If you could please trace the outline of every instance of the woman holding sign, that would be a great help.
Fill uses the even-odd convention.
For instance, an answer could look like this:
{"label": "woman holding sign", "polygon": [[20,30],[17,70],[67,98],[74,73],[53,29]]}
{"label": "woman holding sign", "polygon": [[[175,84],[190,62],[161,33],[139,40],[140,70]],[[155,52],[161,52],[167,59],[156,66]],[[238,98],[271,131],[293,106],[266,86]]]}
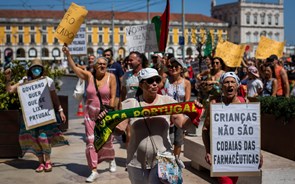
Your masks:
{"label": "woman holding sign", "polygon": [[[233,72],[227,72],[220,77],[220,81],[222,92],[222,96],[216,97],[213,99],[211,99],[211,103],[219,103],[221,102],[225,104],[225,105],[233,103],[246,103],[245,99],[242,97],[238,96],[238,88],[240,84],[240,80],[237,75]],[[210,109],[208,109],[207,113],[202,132],[202,136],[206,151],[206,154],[205,159],[207,163],[211,165],[211,161],[210,142]],[[224,177],[219,177],[217,178],[219,183],[224,184],[233,184],[237,183],[238,177],[234,177],[222,176]],[[260,162],[259,167],[261,167],[263,162],[262,159],[262,155],[260,158]]]}
{"label": "woman holding sign", "polygon": [[95,121],[103,118],[106,114],[108,110],[101,111],[100,102],[100,97],[103,105],[107,105],[113,107],[115,106],[116,88],[116,79],[114,74],[107,72],[107,67],[108,61],[105,57],[101,57],[97,58],[93,65],[93,73],[82,69],[76,66],[73,60],[69,51],[68,47],[65,45],[62,50],[67,57],[68,63],[71,68],[80,79],[87,81],[86,96],[87,98],[85,108],[85,113],[84,117],[86,136],[86,154],[88,165],[92,172],[90,176],[86,180],[86,182],[94,182],[98,178],[97,165],[103,161],[109,161],[109,168],[111,172],[116,172],[116,164],[114,159],[115,153],[113,146],[113,141],[114,137],[111,135],[108,140],[97,153],[94,146],[94,142],[95,134],[94,136]]}
{"label": "woman holding sign", "polygon": [[[52,169],[52,165],[50,157],[52,145],[57,144],[69,144],[62,135],[61,131],[58,129],[57,124],[50,124],[35,128],[34,129],[26,130],[25,125],[22,117],[22,121],[20,129],[19,137],[19,141],[22,151],[23,156],[26,152],[32,153],[38,157],[40,163],[38,169],[37,167],[36,172],[50,172]],[[11,78],[11,69],[5,70],[6,84],[6,89],[9,93],[13,93],[17,92],[18,85],[25,83],[29,81],[43,78],[44,70],[41,60],[36,59],[33,60],[29,69],[26,76],[21,80],[17,83],[13,85],[10,84]],[[46,76],[48,86],[50,91],[50,94],[56,113],[57,111],[63,122],[67,121],[65,115],[61,106],[57,95],[55,89],[54,80]]]}

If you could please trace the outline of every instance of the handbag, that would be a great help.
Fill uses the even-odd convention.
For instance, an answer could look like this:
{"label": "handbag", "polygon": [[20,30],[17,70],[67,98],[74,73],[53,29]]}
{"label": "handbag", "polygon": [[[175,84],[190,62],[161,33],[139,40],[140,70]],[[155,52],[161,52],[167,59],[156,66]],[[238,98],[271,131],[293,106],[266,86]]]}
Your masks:
{"label": "handbag", "polygon": [[[165,184],[181,184],[183,183],[182,172],[182,168],[184,168],[184,166],[183,162],[176,157],[170,152],[165,151],[167,152],[160,153],[154,141],[147,123],[145,118],[143,118],[148,131],[149,137],[153,146],[153,147],[157,152],[157,157],[156,155],[157,163],[157,174],[160,181]],[[140,101],[139,103],[139,104],[141,108]]]}
{"label": "handbag", "polygon": [[83,97],[85,90],[85,80],[83,80],[79,78],[78,82],[77,83],[74,91],[73,96],[76,100],[81,101]]}

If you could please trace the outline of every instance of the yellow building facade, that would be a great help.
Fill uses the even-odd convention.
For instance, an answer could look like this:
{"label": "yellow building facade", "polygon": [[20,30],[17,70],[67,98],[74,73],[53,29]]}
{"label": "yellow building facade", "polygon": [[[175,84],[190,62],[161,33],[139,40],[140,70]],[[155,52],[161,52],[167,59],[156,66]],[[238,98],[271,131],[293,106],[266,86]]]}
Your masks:
{"label": "yellow building facade", "polygon": [[[63,44],[53,36],[55,30],[63,16],[64,11],[36,10],[0,10],[0,47],[1,63],[8,59],[25,60],[27,61],[36,58],[49,61],[56,60],[60,60],[65,58],[61,50]],[[101,55],[104,49],[112,47],[116,58],[119,57],[123,58],[128,55],[129,51],[127,49],[125,30],[126,26],[147,24],[146,12],[115,12],[112,20],[112,12],[89,11],[85,21],[86,27],[86,45],[87,49],[85,56],[92,54],[96,56]],[[185,57],[193,56],[197,56],[196,45],[199,43],[205,43],[207,30],[211,32],[213,46],[220,40],[227,40],[227,36],[228,24],[219,20],[199,14],[185,14]],[[179,38],[183,35],[182,32],[181,14],[170,14],[169,34],[166,52],[172,53],[177,57],[182,57],[182,48],[179,44]],[[151,13],[150,17],[159,16],[161,13]]]}

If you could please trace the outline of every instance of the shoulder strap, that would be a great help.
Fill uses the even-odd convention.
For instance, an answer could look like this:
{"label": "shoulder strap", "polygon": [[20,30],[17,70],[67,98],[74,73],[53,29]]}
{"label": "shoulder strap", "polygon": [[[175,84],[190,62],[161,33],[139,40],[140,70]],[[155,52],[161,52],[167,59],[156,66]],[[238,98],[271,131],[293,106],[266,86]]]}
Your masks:
{"label": "shoulder strap", "polygon": [[98,87],[97,87],[95,75],[93,74],[94,85],[96,90],[96,93],[100,102],[100,107],[101,111],[105,109],[104,108],[101,97],[99,90],[98,92]]}

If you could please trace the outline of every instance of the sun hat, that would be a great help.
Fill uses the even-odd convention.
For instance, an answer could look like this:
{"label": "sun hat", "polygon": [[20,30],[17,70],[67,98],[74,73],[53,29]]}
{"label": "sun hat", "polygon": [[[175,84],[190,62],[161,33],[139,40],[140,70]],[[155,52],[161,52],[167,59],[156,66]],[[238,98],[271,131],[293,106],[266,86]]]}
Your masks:
{"label": "sun hat", "polygon": [[31,64],[29,68],[30,71],[32,67],[33,68],[35,66],[39,66],[43,68],[44,71],[44,68],[42,64],[42,61],[39,59],[34,59],[31,63]]}
{"label": "sun hat", "polygon": [[177,60],[177,59],[173,57],[173,58],[170,59],[170,62],[171,64],[176,62],[177,63],[183,68],[187,68],[186,67],[182,61],[181,60]]}

